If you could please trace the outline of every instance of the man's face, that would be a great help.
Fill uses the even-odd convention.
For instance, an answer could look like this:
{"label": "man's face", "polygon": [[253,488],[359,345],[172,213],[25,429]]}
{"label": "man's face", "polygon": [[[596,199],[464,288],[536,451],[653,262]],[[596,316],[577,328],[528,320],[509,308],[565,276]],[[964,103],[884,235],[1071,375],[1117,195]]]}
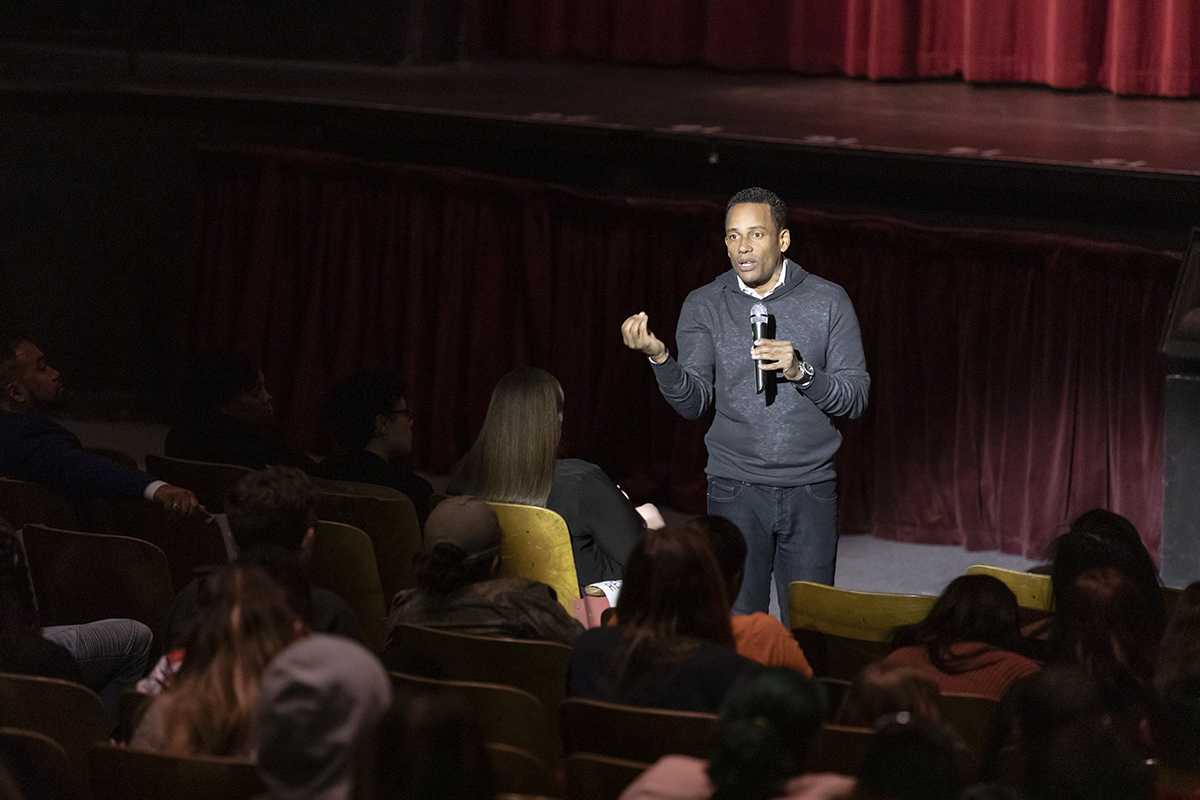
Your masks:
{"label": "man's face", "polygon": [[255,385],[250,389],[244,391],[226,405],[223,410],[229,415],[239,419],[254,422],[261,422],[269,419],[274,416],[273,399],[266,387],[263,373],[259,370]]}
{"label": "man's face", "polygon": [[403,397],[393,402],[393,408],[385,417],[382,424],[382,433],[386,441],[387,448],[393,456],[407,456],[412,453],[413,439],[414,416]]}
{"label": "man's face", "polygon": [[726,217],[725,243],[732,267],[747,286],[758,287],[770,281],[777,271],[790,242],[790,235],[787,229],[778,230],[772,218],[769,205],[762,203],[740,203],[730,208]]}
{"label": "man's face", "polygon": [[59,372],[47,363],[44,353],[31,341],[21,341],[15,349],[14,353],[18,366],[18,377],[4,387],[4,396],[6,400],[19,405],[38,408],[53,404],[58,398],[62,390],[62,385]]}

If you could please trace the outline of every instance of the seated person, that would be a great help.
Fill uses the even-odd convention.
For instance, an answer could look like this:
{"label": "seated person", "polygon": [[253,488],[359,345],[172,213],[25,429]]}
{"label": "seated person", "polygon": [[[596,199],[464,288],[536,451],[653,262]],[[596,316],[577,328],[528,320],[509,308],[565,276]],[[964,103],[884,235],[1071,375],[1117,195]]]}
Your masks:
{"label": "seated person", "polygon": [[392,702],[392,684],[378,659],[358,643],[337,637],[315,634],[297,641],[275,657],[264,674],[257,707],[258,773],[268,790],[267,796],[276,800],[345,800],[375,797],[377,735],[380,722]]}
{"label": "seated person", "polygon": [[[573,643],[584,628],[562,608],[550,586],[523,578],[498,577],[502,533],[494,511],[483,500],[467,497],[450,497],[438,504],[430,515],[424,531],[425,551],[417,559],[417,588],[399,591],[393,600],[388,620],[389,630],[400,624],[417,625],[468,634]],[[404,654],[395,647],[390,635],[384,658],[389,665],[401,670]]]}
{"label": "seated person", "polygon": [[649,532],[635,546],[628,559],[617,608],[618,626],[588,629],[577,640],[569,662],[568,695],[572,696],[635,705],[716,713],[734,682],[759,670],[758,665],[736,653],[730,619],[730,607],[720,572],[706,537],[692,528],[668,528]]}
{"label": "seated person", "polygon": [[262,569],[233,563],[203,578],[197,593],[197,621],[181,645],[184,652],[179,670],[168,679],[164,690],[150,704],[138,724],[131,741],[133,747],[172,754],[253,757],[257,744],[255,724],[260,681],[272,658],[306,630],[290,606],[284,592]]}
{"label": "seated person", "polygon": [[1013,683],[1037,671],[1041,665],[1022,654],[1025,647],[1020,631],[1016,597],[1002,581],[988,575],[965,575],[954,579],[941,594],[924,621],[897,632],[895,641],[898,646],[883,662],[886,667],[910,667],[925,673],[942,692],[980,694],[999,700]]}
{"label": "seated person", "polygon": [[851,684],[835,717],[837,724],[860,727],[870,727],[883,715],[907,712],[936,723],[941,723],[940,694],[934,681],[917,670],[902,667],[890,668],[876,662],[863,669]]}
{"label": "seated person", "polygon": [[1196,675],[1185,676],[1176,674],[1167,681],[1158,683],[1158,703],[1150,721],[1150,725],[1154,746],[1153,750],[1158,762],[1155,771],[1157,800],[1193,800],[1200,797],[1200,678]]}
{"label": "seated person", "polygon": [[564,395],[558,380],[542,369],[526,367],[511,371],[499,381],[493,392],[483,426],[474,444],[461,461],[447,488],[447,493],[472,495],[488,500],[546,507],[562,515],[569,529],[580,586],[621,578],[629,553],[645,531],[643,519],[620,490],[598,466],[579,459],[557,459],[562,430]]}
{"label": "seated person", "polygon": [[[737,653],[766,666],[791,668],[808,677],[812,677],[813,671],[792,633],[777,619],[764,612],[757,612],[747,615],[734,614],[731,619]],[[740,591],[747,549],[745,539],[737,526],[722,516],[700,516],[687,524],[708,537],[721,572],[731,606]]]}
{"label": "seated person", "polygon": [[929,719],[904,711],[881,718],[874,723],[875,732],[869,743],[856,778],[855,800],[959,800],[967,756],[948,731]]}
{"label": "seated person", "polygon": [[414,420],[397,376],[389,372],[366,370],[356,373],[335,386],[326,400],[322,415],[324,426],[332,435],[340,450],[308,469],[311,474],[326,479],[361,482],[394,488],[412,499],[422,526],[429,513],[432,491],[431,484],[404,464],[412,454]]}
{"label": "seated person", "polygon": [[197,498],[188,490],[156,480],[146,473],[119,465],[107,457],[86,452],[77,437],[48,416],[47,411],[60,399],[62,384],[60,373],[48,364],[42,351],[28,337],[16,335],[0,341],[0,475],[48,485],[74,499],[130,497],[141,497],[185,514],[199,509]]}
{"label": "seated person", "polygon": [[462,692],[431,689],[416,691],[400,690],[381,723],[379,740],[377,797],[394,799],[443,798],[458,800],[495,800],[493,777],[485,738],[479,722],[480,712]]}
{"label": "seated person", "polygon": [[828,774],[804,774],[810,753],[815,749],[823,720],[823,695],[819,686],[789,669],[765,669],[732,690],[721,709],[716,749],[709,761],[677,755],[663,757],[622,792],[620,800],[708,800],[715,797],[743,800],[766,800],[796,798],[852,798],[855,781],[844,776]]}
{"label": "seated person", "polygon": [[[306,573],[308,560],[311,556],[316,522],[316,492],[309,477],[297,468],[271,467],[242,477],[228,494],[225,506],[229,527],[238,549],[238,562],[259,566],[284,588],[293,609],[311,630],[362,639],[361,629],[353,611],[336,593],[310,585]],[[179,592],[169,612],[165,636],[167,650],[179,647],[200,615],[197,607],[200,582],[197,578]]]}
{"label": "seated person", "polygon": [[146,668],[153,637],[149,628],[140,622],[128,619],[110,619],[74,625],[40,627],[23,549],[7,522],[0,518],[0,671],[68,680],[88,686],[99,694],[114,724],[117,720],[119,701],[122,692],[133,687]]}
{"label": "seated person", "polygon": [[233,464],[258,469],[271,465],[304,466],[312,462],[306,456],[290,449],[286,444],[276,422],[271,394],[266,389],[263,373],[248,357],[232,353],[206,353],[194,357],[183,390],[187,417],[168,432],[164,447],[166,456],[183,459]]}

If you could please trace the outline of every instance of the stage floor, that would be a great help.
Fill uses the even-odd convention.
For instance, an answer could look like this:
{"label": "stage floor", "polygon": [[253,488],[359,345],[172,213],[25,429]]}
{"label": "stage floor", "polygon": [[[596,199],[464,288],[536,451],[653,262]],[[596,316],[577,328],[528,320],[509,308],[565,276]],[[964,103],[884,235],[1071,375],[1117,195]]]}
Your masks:
{"label": "stage floor", "polygon": [[1069,92],[1026,86],[975,86],[958,81],[876,82],[842,78],[809,78],[783,73],[724,73],[706,69],[638,67],[588,63],[495,61],[427,67],[378,67],[149,53],[139,56],[134,76],[125,53],[116,50],[0,44],[0,89],[86,88],[142,95],[212,97],[290,104],[298,103],[550,126],[704,137],[715,142],[737,141],[963,159],[976,159],[1200,177],[1200,101],[1124,97],[1098,92]]}

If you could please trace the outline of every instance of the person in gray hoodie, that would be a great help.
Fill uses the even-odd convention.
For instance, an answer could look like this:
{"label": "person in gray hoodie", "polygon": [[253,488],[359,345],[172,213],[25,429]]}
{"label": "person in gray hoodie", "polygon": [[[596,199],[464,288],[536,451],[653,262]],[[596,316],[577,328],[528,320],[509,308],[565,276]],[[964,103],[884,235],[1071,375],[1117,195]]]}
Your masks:
{"label": "person in gray hoodie", "polygon": [[[716,410],[707,436],[708,513],[727,517],[745,533],[748,549],[743,583],[733,608],[736,615],[768,610],[772,571],[786,624],[788,584],[799,579],[833,584],[837,545],[837,482],[834,459],[842,439],[831,418],[860,417],[867,407],[870,379],[866,368],[858,320],[844,288],[810,273],[783,255],[790,244],[786,206],[773,192],[758,187],[741,190],[728,201],[725,222],[725,242],[732,269],[688,295],[681,310],[676,334],[677,356],[654,334],[644,311],[629,317],[621,324],[624,345],[647,356],[664,399],[686,420]],[[765,338],[753,339],[750,317],[755,304],[765,305],[768,318]],[[764,392],[756,391],[754,369],[764,373]]]}

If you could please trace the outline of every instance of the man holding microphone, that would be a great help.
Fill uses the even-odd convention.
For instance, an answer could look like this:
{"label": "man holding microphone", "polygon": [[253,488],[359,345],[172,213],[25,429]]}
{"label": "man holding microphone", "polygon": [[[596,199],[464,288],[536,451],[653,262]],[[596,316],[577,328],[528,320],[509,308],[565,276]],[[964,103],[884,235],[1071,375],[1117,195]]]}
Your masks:
{"label": "man holding microphone", "polygon": [[[785,204],[772,192],[757,187],[740,191],[728,201],[725,223],[725,242],[732,269],[687,296],[677,326],[677,357],[654,335],[644,312],[630,316],[621,324],[624,344],[648,357],[663,397],[685,419],[696,419],[715,407],[715,418],[706,436],[709,513],[727,517],[742,530],[748,545],[742,588],[733,608],[735,615],[768,610],[772,571],[785,624],[789,583],[801,579],[833,584],[837,546],[837,486],[834,457],[842,439],[831,417],[860,417],[867,407],[869,384],[857,316],[843,288],[808,272],[783,255],[790,243]],[[753,338],[750,318],[757,303],[765,306],[771,338]],[[763,391],[756,390],[755,369],[763,374]]]}

